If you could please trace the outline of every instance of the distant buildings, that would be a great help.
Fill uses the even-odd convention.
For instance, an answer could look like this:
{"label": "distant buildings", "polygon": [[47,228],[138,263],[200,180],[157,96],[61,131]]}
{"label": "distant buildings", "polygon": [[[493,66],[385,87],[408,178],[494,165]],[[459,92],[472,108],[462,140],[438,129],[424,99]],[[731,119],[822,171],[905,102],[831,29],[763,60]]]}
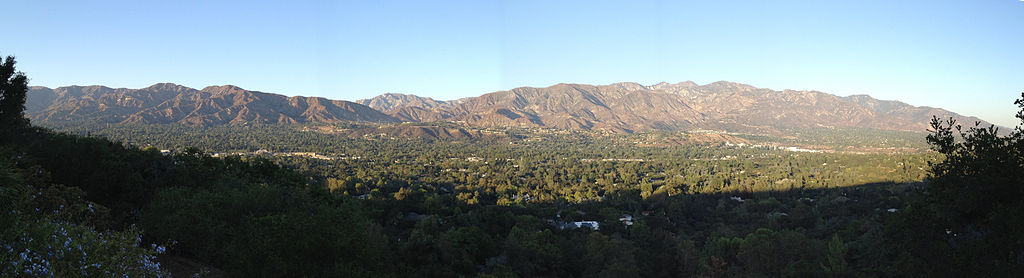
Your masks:
{"label": "distant buildings", "polygon": [[570,230],[582,228],[589,228],[592,230],[599,230],[599,223],[596,221],[578,221],[574,222],[567,222],[560,226],[559,229],[566,230]]}
{"label": "distant buildings", "polygon": [[795,152],[807,152],[816,153],[821,151],[816,150],[806,149],[795,147],[788,147],[784,150]]}
{"label": "distant buildings", "polygon": [[622,214],[620,218],[619,219],[620,222],[627,226],[629,226],[633,225],[633,218],[631,215],[627,214]]}

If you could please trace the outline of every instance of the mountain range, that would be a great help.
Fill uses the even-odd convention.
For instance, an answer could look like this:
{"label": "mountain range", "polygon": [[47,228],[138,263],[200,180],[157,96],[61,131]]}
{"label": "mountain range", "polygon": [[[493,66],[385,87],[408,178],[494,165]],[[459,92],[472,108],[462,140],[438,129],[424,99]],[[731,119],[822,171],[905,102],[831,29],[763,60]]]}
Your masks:
{"label": "mountain range", "polygon": [[161,83],[140,89],[109,88],[101,86],[72,86],[53,89],[42,87],[31,87],[25,109],[33,121],[97,121],[107,123],[140,123],[159,124],[176,123],[194,125],[232,124],[258,122],[263,123],[330,123],[348,121],[395,122],[394,118],[363,105],[341,100],[333,100],[317,97],[287,97],[282,95],[245,90],[234,86],[212,86],[199,90],[169,83]]}
{"label": "mountain range", "polygon": [[944,109],[914,106],[898,101],[878,100],[866,95],[838,96],[816,91],[773,90],[724,81],[701,85],[689,81],[674,84],[660,83],[648,86],[635,83],[617,83],[608,85],[558,84],[546,88],[523,87],[449,101],[444,101],[412,95],[391,93],[353,102],[315,97],[288,96],[241,89],[235,86],[211,86],[199,90],[164,82],[140,89],[111,88],[100,86],[74,86],[55,88],[31,87],[26,107],[29,117],[36,122],[71,121],[96,121],[106,123],[126,123],[208,125],[250,123],[330,123],[351,121],[388,123],[401,122],[453,122],[481,128],[530,127],[590,130],[623,133],[658,130],[678,130],[705,129],[756,132],[776,131],[789,128],[830,127],[858,127],[890,130],[925,131],[932,116],[952,117],[963,123],[986,122],[974,117],[963,116]]}

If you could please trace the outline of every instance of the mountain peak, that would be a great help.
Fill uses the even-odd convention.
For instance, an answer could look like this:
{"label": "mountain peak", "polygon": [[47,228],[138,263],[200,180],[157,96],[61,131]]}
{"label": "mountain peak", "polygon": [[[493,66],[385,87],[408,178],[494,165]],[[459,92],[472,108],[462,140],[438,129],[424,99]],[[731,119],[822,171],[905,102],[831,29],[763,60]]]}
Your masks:
{"label": "mountain peak", "polygon": [[699,86],[698,84],[693,81],[686,81],[684,82],[680,82],[674,85],[693,87]]}
{"label": "mountain peak", "polygon": [[207,86],[200,91],[209,93],[214,95],[229,94],[242,92],[246,92],[246,90],[234,85],[223,85],[219,86],[213,85],[215,86]]}
{"label": "mountain peak", "polygon": [[368,99],[357,100],[355,102],[383,112],[392,112],[400,107],[417,107],[426,109],[430,109],[446,105],[446,102],[442,101],[438,101],[431,98],[418,96],[413,94],[391,93],[387,93]]}
{"label": "mountain peak", "polygon": [[681,82],[673,84],[666,82],[661,82],[647,87],[650,89],[659,90],[672,90],[687,89],[692,88],[700,86],[692,81],[684,81],[686,82]]}
{"label": "mountain peak", "polygon": [[718,81],[701,86],[697,86],[703,88],[722,91],[732,91],[736,92],[743,91],[750,91],[759,89],[753,86],[741,83],[726,81]]}
{"label": "mountain peak", "polygon": [[745,84],[738,83],[729,81],[727,81],[721,80],[723,81],[718,81],[710,83],[704,86],[716,86],[731,87],[745,85]]}
{"label": "mountain peak", "polygon": [[635,82],[618,82],[620,83],[615,83],[610,85],[615,86],[628,91],[634,91],[645,90],[649,89],[647,87]]}
{"label": "mountain peak", "polygon": [[56,89],[72,89],[81,90],[85,89],[86,90],[90,89],[94,90],[103,89],[113,89],[111,88],[106,86],[98,85],[88,85],[84,86],[78,85],[70,85],[72,86],[59,87]]}
{"label": "mountain peak", "polygon": [[157,83],[150,86],[142,89],[142,90],[155,91],[168,91],[179,92],[193,90],[195,89],[173,83]]}
{"label": "mountain peak", "polygon": [[423,98],[425,97],[420,97],[414,94],[409,94],[393,92],[389,92],[381,95],[382,96],[386,96],[404,98]]}

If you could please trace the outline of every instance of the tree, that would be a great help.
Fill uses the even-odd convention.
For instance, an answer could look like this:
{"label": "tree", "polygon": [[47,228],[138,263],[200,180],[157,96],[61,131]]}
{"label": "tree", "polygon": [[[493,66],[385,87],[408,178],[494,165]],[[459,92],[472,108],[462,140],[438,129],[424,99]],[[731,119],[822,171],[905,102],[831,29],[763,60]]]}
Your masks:
{"label": "tree", "polygon": [[989,277],[1018,275],[1017,270],[1024,266],[1024,241],[1020,240],[1020,234],[1024,233],[1024,220],[1018,214],[1024,210],[1024,92],[1016,103],[1022,110],[1015,116],[1023,122],[1007,135],[1002,135],[995,126],[981,127],[979,122],[966,130],[953,119],[941,120],[934,116],[931,122],[932,133],[926,137],[932,149],[946,156],[944,161],[932,165],[930,182],[921,198],[909,206],[889,229],[897,250],[903,250],[899,260],[904,262],[897,268],[915,271],[918,275],[981,276]]}
{"label": "tree", "polygon": [[834,234],[831,241],[828,244],[828,251],[826,259],[828,264],[822,263],[821,266],[830,277],[842,277],[847,270],[848,264],[845,258],[848,251],[848,246],[839,238],[838,234]]}
{"label": "tree", "polygon": [[[999,129],[993,126],[986,128],[979,127],[979,122],[965,131],[952,117],[944,122],[933,116],[931,124],[933,131],[927,138],[933,149],[946,156],[945,161],[933,165],[931,172],[934,181],[929,188],[934,203],[941,209],[940,213],[946,216],[954,225],[953,230],[964,229],[978,225],[985,225],[999,210],[1019,205],[1024,194],[1024,137],[1023,126],[1019,126],[1007,136],[999,136]],[[1014,102],[1023,109],[1016,115],[1024,122],[1024,92],[1021,99]]]}
{"label": "tree", "polygon": [[7,127],[20,126],[28,125],[28,121],[23,115],[25,108],[26,95],[28,90],[28,81],[24,73],[15,71],[15,58],[8,55],[0,66],[0,124],[5,131]]}

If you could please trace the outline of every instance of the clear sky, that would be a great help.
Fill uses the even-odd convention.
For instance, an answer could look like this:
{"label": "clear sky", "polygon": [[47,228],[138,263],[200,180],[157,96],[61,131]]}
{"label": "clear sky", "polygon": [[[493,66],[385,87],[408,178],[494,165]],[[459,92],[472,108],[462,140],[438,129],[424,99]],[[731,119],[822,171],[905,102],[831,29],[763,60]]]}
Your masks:
{"label": "clear sky", "polygon": [[165,81],[196,88],[227,84],[265,92],[355,100],[389,92],[411,93],[441,99],[453,99],[524,86],[547,86],[559,83],[606,84],[627,81],[649,84],[692,80],[700,84],[726,80],[772,89],[817,90],[839,95],[863,94],[952,110],[1007,126],[1016,126],[1014,101],[1024,89],[1024,0],[918,1],[380,1],[53,1],[11,0],[0,3],[5,28],[0,38],[0,55],[17,55],[20,69],[28,75],[32,86],[90,85],[138,88]]}

